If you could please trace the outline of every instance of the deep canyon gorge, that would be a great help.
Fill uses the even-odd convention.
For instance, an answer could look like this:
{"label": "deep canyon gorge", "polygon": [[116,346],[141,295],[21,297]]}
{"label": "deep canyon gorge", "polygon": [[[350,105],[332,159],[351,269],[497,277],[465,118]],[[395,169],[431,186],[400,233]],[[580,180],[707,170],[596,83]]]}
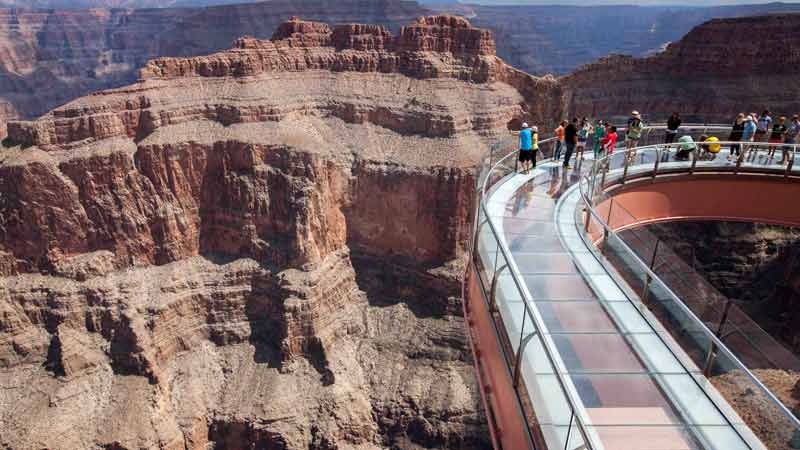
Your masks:
{"label": "deep canyon gorge", "polygon": [[[248,5],[204,44],[192,47],[174,33],[145,40],[155,27],[105,34],[103,26],[88,27],[120,47],[108,54],[86,47],[80,55],[52,52],[53,71],[78,82],[65,88],[58,80],[42,91],[42,103],[8,102],[2,111],[11,119],[0,153],[0,447],[18,449],[349,449],[490,448],[490,443],[461,311],[461,284],[474,206],[477,165],[493,143],[508,138],[509,123],[525,120],[549,126],[566,113],[613,115],[638,107],[657,114],[674,108],[722,120],[734,108],[755,109],[764,103],[764,87],[779,83],[786,88],[769,102],[776,111],[800,110],[800,89],[790,68],[799,63],[800,15],[711,20],[659,55],[645,58],[611,57],[561,78],[531,76],[500,59],[493,34],[457,16],[422,16],[415,2],[389,2],[360,18],[340,12],[328,25],[309,15],[288,19],[291,1],[264,16]],[[725,46],[731,37],[749,29],[770,30],[787,44],[768,51],[782,63],[764,67],[748,46]],[[150,23],[180,10],[98,11],[101,23]],[[184,20],[187,37],[208,26],[208,16],[228,9],[211,8]],[[24,94],[26,80],[51,76],[32,65],[24,79],[1,79]],[[92,83],[76,71],[95,70]],[[111,84],[121,86],[70,100]],[[269,20],[276,21],[267,37],[263,30]],[[35,46],[12,51],[37,52]]]}

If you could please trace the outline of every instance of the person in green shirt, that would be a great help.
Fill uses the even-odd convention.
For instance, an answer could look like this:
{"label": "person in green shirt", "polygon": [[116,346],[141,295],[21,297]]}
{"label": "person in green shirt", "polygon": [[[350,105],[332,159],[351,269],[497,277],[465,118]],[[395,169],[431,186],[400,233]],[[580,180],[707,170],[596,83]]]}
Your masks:
{"label": "person in green shirt", "polygon": [[593,147],[595,159],[598,159],[601,152],[602,146],[601,140],[606,136],[605,126],[602,120],[597,120],[597,126],[594,127],[593,139],[594,145]]}

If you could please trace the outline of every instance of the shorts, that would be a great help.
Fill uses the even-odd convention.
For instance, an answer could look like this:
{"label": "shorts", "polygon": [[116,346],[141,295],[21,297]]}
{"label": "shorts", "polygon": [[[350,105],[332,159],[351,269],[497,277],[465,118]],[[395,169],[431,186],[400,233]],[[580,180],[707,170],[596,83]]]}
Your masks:
{"label": "shorts", "polygon": [[522,162],[532,161],[533,153],[535,153],[531,150],[525,150],[521,149],[519,152],[519,161]]}

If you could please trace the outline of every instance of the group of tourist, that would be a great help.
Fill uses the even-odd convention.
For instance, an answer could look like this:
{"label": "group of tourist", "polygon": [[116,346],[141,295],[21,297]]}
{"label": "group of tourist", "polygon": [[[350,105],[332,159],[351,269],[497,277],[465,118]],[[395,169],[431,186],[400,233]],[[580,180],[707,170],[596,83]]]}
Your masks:
{"label": "group of tourist", "polygon": [[[563,166],[568,169],[574,153],[576,161],[582,160],[584,152],[587,146],[593,149],[595,159],[612,154],[618,142],[624,139],[625,147],[631,160],[635,157],[635,149],[639,144],[645,125],[638,111],[633,111],[627,122],[624,132],[612,124],[601,120],[592,121],[585,117],[562,121],[554,131],[556,139],[554,146],[553,161],[560,161],[563,154]],[[789,122],[784,116],[773,121],[770,111],[766,110],[760,115],[739,113],[732,125],[728,141],[738,143],[730,145],[729,161],[735,158],[755,158],[754,147],[745,144],[749,142],[766,142],[773,144],[768,151],[768,157],[772,160],[776,149],[781,148],[783,156],[779,164],[786,164],[789,158],[789,146],[776,144],[797,144],[800,133],[800,116],[794,115]],[[517,132],[520,137],[519,160],[523,173],[535,168],[539,149],[538,129],[523,122],[521,131]],[[694,150],[698,148],[692,137],[687,135],[677,138],[682,122],[681,115],[675,111],[666,122],[664,143],[677,146],[676,159],[687,159]],[[702,135],[700,139],[700,150],[710,158],[714,158],[721,148],[719,137]]]}
{"label": "group of tourist", "polygon": [[[754,147],[746,144],[750,142],[767,142],[771,144],[782,144],[793,145],[798,143],[798,135],[800,135],[800,115],[795,114],[788,123],[786,117],[782,116],[774,121],[769,110],[764,110],[760,116],[755,113],[746,114],[740,112],[735,119],[728,140],[732,142],[740,142],[744,144],[732,144],[730,148],[729,161],[735,156],[740,158],[755,159]],[[771,160],[779,147],[782,151],[781,165],[788,163],[789,147],[785,145],[770,146],[768,156]]]}

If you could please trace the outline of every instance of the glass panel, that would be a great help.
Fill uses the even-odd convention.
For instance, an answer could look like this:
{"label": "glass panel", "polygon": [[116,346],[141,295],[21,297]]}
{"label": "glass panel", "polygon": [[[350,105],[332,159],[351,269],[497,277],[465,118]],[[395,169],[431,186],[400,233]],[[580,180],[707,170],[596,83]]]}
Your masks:
{"label": "glass panel", "polygon": [[554,223],[550,221],[510,221],[507,219],[502,221],[504,234],[507,240],[511,239],[516,235],[541,236],[549,236],[553,235],[557,232]]}
{"label": "glass panel", "polygon": [[685,310],[674,298],[660,281],[656,279],[649,286],[647,298],[647,306],[653,314],[698,367],[702,369],[707,363],[708,353],[711,348],[711,339],[700,323]]}
{"label": "glass panel", "polygon": [[605,305],[610,315],[614,318],[616,323],[621,331],[629,333],[642,333],[651,332],[652,328],[642,317],[640,312],[629,302],[607,302]]}
{"label": "glass panel", "polygon": [[570,254],[562,253],[527,253],[523,254],[515,254],[514,257],[518,267],[522,274],[534,274],[538,273],[545,274],[578,274],[579,272]]}
{"label": "glass panel", "polygon": [[567,371],[572,372],[646,372],[645,368],[634,353],[631,347],[621,334],[557,334],[551,336],[556,346]]}
{"label": "glass panel", "polygon": [[534,301],[545,300],[571,300],[594,299],[597,297],[581,275],[524,275],[523,278],[534,300]]}
{"label": "glass panel", "polygon": [[508,242],[509,249],[513,252],[536,252],[540,253],[557,252],[564,252],[564,248],[561,243],[559,236],[556,234],[547,236],[515,235]]}
{"label": "glass panel", "polygon": [[599,303],[582,301],[578,302],[537,302],[536,306],[540,313],[546,326],[550,333],[577,332],[599,332],[612,333],[617,330],[606,312]]}
{"label": "glass panel", "polygon": [[664,343],[660,337],[654,333],[648,333],[646,334],[636,334],[628,335],[629,340],[638,353],[642,357],[650,372],[659,373],[684,373],[685,369]]}
{"label": "glass panel", "polygon": [[527,390],[533,405],[539,424],[546,425],[557,425],[568,426],[570,422],[571,411],[566,397],[555,375],[538,373],[533,370],[533,366],[526,357],[526,362],[522,366],[522,376]]}
{"label": "glass panel", "polygon": [[605,255],[632,289],[636,292],[641,293],[646,283],[647,277],[647,272],[640,261],[636,256],[629,252],[619,237],[615,234],[609,235],[603,250]]}

